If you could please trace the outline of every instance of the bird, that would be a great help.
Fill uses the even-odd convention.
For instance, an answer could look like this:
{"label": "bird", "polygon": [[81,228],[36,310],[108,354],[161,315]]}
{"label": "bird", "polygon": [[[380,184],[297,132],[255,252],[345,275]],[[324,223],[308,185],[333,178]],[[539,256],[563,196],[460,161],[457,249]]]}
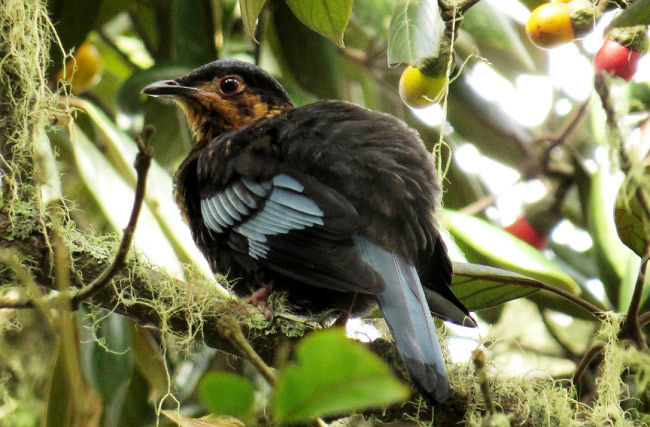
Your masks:
{"label": "bird", "polygon": [[[470,313],[451,290],[452,268],[436,217],[440,208],[441,189],[433,161],[417,132],[396,117],[341,100],[323,100],[296,107],[278,80],[257,66],[239,60],[223,59],[208,63],[183,76],[149,84],[142,90],[145,95],[172,99],[184,113],[195,144],[174,175],[174,196],[194,239],[215,272],[227,275],[237,296],[257,295],[261,308],[270,292],[284,292],[290,307],[298,313],[331,313],[361,315],[378,306],[389,328],[398,351],[417,391],[432,404],[442,403],[450,394],[450,386],[432,315],[463,325]],[[426,299],[424,289],[435,298]]]}

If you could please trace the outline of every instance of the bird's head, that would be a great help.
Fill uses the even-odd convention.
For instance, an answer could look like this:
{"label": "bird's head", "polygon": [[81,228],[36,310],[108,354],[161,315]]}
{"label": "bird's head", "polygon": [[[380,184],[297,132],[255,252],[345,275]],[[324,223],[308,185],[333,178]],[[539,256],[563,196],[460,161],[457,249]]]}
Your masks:
{"label": "bird's head", "polygon": [[145,87],[142,92],[150,96],[171,98],[179,105],[185,114],[193,135],[200,145],[221,133],[240,128],[258,120],[273,117],[293,107],[291,100],[280,84],[270,75],[254,65],[235,60],[218,60],[198,68],[185,76],[175,79],[155,82]]}

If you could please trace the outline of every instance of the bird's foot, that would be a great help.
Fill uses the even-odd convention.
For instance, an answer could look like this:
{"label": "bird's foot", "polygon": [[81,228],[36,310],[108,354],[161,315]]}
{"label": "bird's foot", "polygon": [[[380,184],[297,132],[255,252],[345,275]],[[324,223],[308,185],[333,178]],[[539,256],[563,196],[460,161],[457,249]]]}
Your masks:
{"label": "bird's foot", "polygon": [[266,320],[269,321],[273,319],[273,314],[272,310],[268,307],[268,303],[269,289],[265,287],[261,287],[252,293],[250,297],[249,302],[253,305],[259,308],[263,313]]}
{"label": "bird's foot", "polygon": [[349,319],[351,313],[353,308],[356,301],[357,293],[353,293],[350,300],[349,304],[338,317],[333,324],[334,327],[341,327],[345,328]]}

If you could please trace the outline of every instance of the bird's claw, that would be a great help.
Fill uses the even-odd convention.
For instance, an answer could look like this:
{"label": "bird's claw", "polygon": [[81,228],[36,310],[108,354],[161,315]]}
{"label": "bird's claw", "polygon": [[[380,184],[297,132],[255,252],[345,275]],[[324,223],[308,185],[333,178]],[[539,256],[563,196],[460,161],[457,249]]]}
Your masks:
{"label": "bird's claw", "polygon": [[267,321],[271,321],[273,318],[273,314],[272,310],[268,306],[268,302],[269,290],[265,287],[261,287],[252,293],[249,299],[249,302],[260,309],[264,315],[264,316]]}

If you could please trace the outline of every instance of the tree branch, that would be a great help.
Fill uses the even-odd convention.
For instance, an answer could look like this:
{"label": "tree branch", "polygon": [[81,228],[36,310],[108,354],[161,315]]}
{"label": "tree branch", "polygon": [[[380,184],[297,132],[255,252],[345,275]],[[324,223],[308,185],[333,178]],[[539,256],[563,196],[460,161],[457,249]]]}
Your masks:
{"label": "tree branch", "polygon": [[137,177],[134,202],[130,218],[127,225],[124,229],[121,242],[114,260],[93,282],[79,290],[72,300],[72,305],[75,310],[78,307],[79,303],[91,297],[104,287],[124,265],[125,260],[131,245],[137,222],[142,206],[144,200],[146,185],[146,180],[151,163],[153,154],[149,141],[154,131],[152,126],[146,126],[142,137],[136,137],[135,140],[139,149],[134,164],[137,173]]}

